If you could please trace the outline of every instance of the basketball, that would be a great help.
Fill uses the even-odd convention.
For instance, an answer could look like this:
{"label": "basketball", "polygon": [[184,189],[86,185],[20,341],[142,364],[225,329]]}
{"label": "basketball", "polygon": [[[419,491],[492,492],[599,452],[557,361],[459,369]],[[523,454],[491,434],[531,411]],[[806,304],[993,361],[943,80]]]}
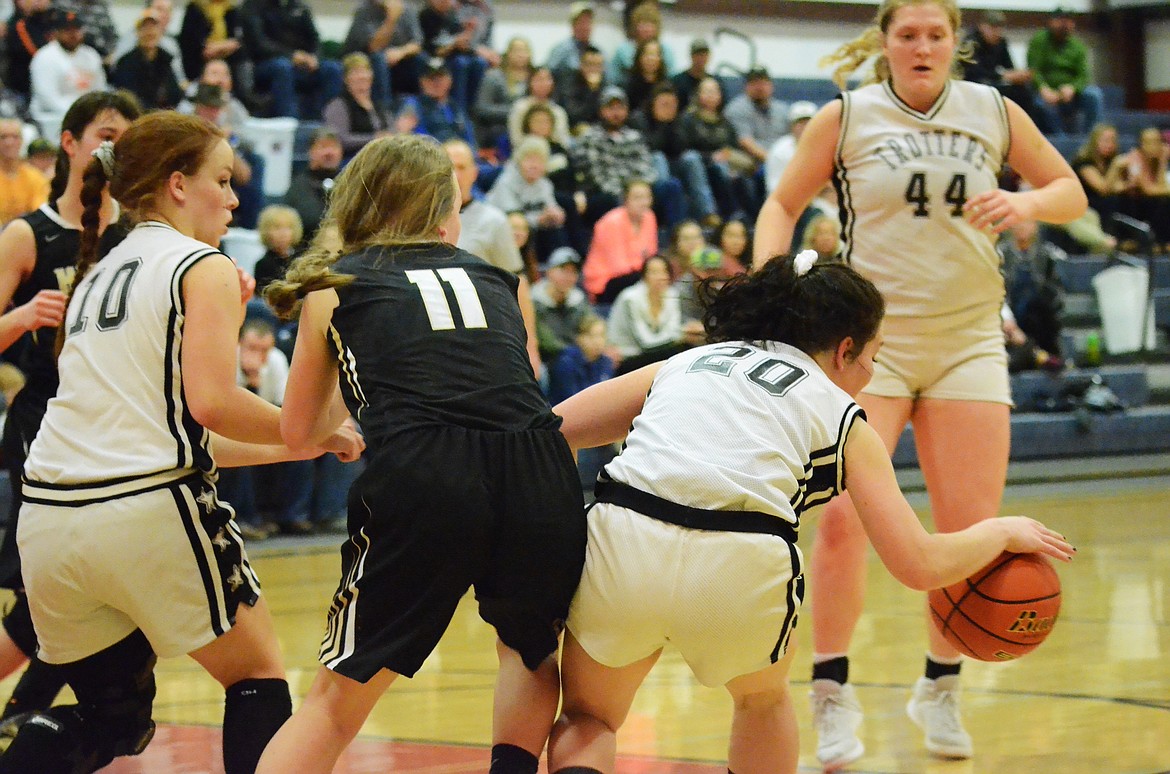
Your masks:
{"label": "basketball", "polygon": [[1051,631],[1057,619],[1061,603],[1061,589],[1059,577],[1047,559],[1037,554],[1017,554],[1005,552],[975,575],[951,586],[930,591],[928,595],[931,616],[946,640],[966,655],[979,660],[992,662],[1012,660],[1028,653],[1040,645]]}

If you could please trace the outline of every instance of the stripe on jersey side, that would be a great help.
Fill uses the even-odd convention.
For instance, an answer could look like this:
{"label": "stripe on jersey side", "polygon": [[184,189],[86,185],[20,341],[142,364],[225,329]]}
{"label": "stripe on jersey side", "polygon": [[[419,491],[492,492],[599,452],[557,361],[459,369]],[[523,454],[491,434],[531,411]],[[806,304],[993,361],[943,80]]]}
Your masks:
{"label": "stripe on jersey side", "polygon": [[[200,260],[211,255],[223,254],[213,248],[207,247],[193,251],[178,262],[171,278],[171,308],[168,316],[164,360],[164,390],[168,427],[176,443],[176,466],[180,468],[196,467],[196,444],[185,421],[189,415],[185,400],[181,376],[181,358],[182,336],[185,313],[182,291],[182,281],[187,271]],[[202,447],[203,455],[209,460],[211,455]],[[206,433],[200,440],[200,445],[207,443]]]}
{"label": "stripe on jersey side", "polygon": [[1004,132],[1005,138],[1003,155],[1000,161],[1002,165],[1006,164],[1011,152],[1011,136],[1010,123],[1006,106],[1005,99],[1001,92],[997,89],[989,87],[995,101]]}
{"label": "stripe on jersey side", "polygon": [[[357,607],[360,590],[358,586],[364,575],[366,559],[370,548],[370,540],[363,527],[356,535],[352,536],[343,547],[343,565],[346,569],[333,599],[328,615],[327,630],[320,647],[318,659],[326,668],[334,669],[355,652]],[[372,512],[363,497],[362,502],[371,518]]]}
{"label": "stripe on jersey side", "polygon": [[361,420],[363,411],[369,404],[365,396],[359,378],[356,359],[351,350],[346,347],[337,328],[330,323],[329,334],[337,354],[342,385],[347,387],[354,400],[358,405],[357,420]]}
{"label": "stripe on jersey side", "polygon": [[845,247],[842,258],[846,264],[851,264],[853,245],[853,233],[856,221],[856,213],[854,209],[848,172],[844,160],[844,149],[851,116],[851,95],[843,92],[840,96],[842,101],[841,123],[831,181],[837,194],[839,207],[839,220],[841,224],[841,238]]}
{"label": "stripe on jersey side", "polygon": [[804,477],[799,481],[797,491],[789,501],[798,519],[804,511],[827,502],[844,490],[844,445],[854,421],[859,417],[864,418],[864,413],[857,404],[850,404],[841,418],[834,445],[811,452],[804,470]]}
{"label": "stripe on jersey side", "polygon": [[209,621],[213,631],[218,638],[232,627],[226,613],[227,607],[218,571],[218,565],[214,547],[203,528],[200,507],[190,487],[182,486],[172,490],[178,512],[189,542],[203,585],[208,605]]}
{"label": "stripe on jersey side", "polygon": [[787,612],[775,647],[770,655],[770,662],[775,664],[787,650],[790,637],[795,627],[798,612],[802,604],[804,593],[804,586],[803,569],[800,553],[794,543],[788,542],[790,558],[791,573],[789,581],[786,586],[785,595],[787,602]]}

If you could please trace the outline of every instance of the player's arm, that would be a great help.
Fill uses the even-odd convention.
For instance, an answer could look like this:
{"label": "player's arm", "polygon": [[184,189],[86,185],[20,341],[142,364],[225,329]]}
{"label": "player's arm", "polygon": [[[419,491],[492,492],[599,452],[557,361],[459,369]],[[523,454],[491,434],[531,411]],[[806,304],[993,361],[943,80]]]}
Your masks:
{"label": "player's arm", "polygon": [[182,351],[183,387],[191,414],[203,427],[226,438],[257,444],[281,444],[280,410],[260,397],[237,385],[238,324],[240,317],[240,282],[235,266],[230,259],[221,254],[213,254],[197,262],[184,276],[182,288],[186,313]]}
{"label": "player's arm", "polygon": [[840,100],[833,100],[821,108],[809,122],[797,144],[793,157],[785,169],[775,190],[767,197],[757,219],[753,247],[753,267],[757,269],[774,256],[789,251],[795,224],[809,203],[831,178],[835,154],[840,132],[842,104]]}
{"label": "player's arm", "polygon": [[542,370],[542,364],[539,352],[536,324],[536,316],[535,307],[531,297],[530,285],[527,278],[523,275],[519,275],[519,284],[517,290],[517,298],[527,335],[526,348],[530,362],[536,377],[539,378]]}
{"label": "player's arm", "polygon": [[212,445],[212,453],[218,467],[223,468],[243,467],[298,460],[312,459],[322,454],[324,450],[319,448],[294,451],[285,445],[256,444],[233,440],[211,432]]}
{"label": "player's arm", "polygon": [[949,585],[972,575],[1006,550],[1017,553],[1040,553],[1068,562],[1075,550],[1061,535],[1026,517],[987,518],[959,532],[931,534],[926,531],[899,489],[889,455],[876,432],[865,421],[854,421],[845,445],[847,489],[868,536],[882,561],[898,581],[916,590],[926,590]]}
{"label": "player's arm", "polygon": [[662,363],[655,363],[619,377],[598,383],[576,394],[555,406],[553,411],[564,419],[560,430],[572,449],[591,448],[615,442],[625,437],[634,419],[641,411],[652,383]]}
{"label": "player's arm", "polygon": [[[30,276],[35,266],[36,253],[35,238],[31,227],[25,220],[17,219],[8,223],[0,234],[0,310],[7,310],[19,285]],[[27,331],[59,325],[64,315],[66,300],[66,295],[58,290],[42,290],[32,300],[21,306],[8,311],[0,317],[0,351],[6,350]]]}
{"label": "player's arm", "polygon": [[1041,132],[1021,107],[1010,100],[1005,100],[1010,128],[1010,147],[1008,162],[1032,188],[1028,191],[1012,192],[995,189],[974,196],[963,205],[967,220],[977,228],[987,228],[994,233],[1000,233],[1022,220],[1035,220],[1059,224],[1071,222],[1082,216],[1087,208],[1087,198],[1080,180],[1066,160]]}
{"label": "player's arm", "polygon": [[304,300],[300,316],[300,322],[281,413],[280,428],[284,442],[294,449],[305,449],[319,445],[336,432],[349,415],[340,395],[337,366],[327,336],[332,315],[339,302],[336,291],[330,289],[309,293]]}

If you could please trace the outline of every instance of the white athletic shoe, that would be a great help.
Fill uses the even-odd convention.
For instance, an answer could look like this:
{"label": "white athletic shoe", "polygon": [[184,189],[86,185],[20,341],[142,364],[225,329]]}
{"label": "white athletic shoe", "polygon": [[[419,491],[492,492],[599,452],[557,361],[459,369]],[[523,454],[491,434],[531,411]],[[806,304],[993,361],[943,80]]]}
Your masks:
{"label": "white athletic shoe", "polygon": [[862,709],[852,686],[825,679],[812,680],[810,696],[817,739],[817,758],[827,770],[835,770],[845,766],[861,757],[866,749],[857,733],[863,717]]}
{"label": "white athletic shoe", "polygon": [[964,759],[972,757],[973,753],[972,739],[962,725],[959,707],[959,683],[957,675],[948,675],[933,681],[924,677],[918,679],[906,709],[910,719],[925,732],[925,746],[931,753],[945,758]]}

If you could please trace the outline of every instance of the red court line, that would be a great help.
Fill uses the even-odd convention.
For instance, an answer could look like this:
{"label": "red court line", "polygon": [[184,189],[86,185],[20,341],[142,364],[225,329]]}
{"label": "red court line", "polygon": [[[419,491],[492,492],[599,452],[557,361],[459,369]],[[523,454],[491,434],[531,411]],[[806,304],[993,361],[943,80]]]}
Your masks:
{"label": "red court line", "polygon": [[[349,747],[333,774],[383,774],[388,771],[422,774],[457,774],[487,771],[489,752],[485,748],[360,738]],[[220,729],[216,727],[163,725],[157,731],[154,739],[142,755],[132,758],[121,758],[103,770],[102,774],[223,774]],[[713,774],[727,771],[724,767],[683,762],[657,761],[644,758],[619,757],[618,774]]]}

